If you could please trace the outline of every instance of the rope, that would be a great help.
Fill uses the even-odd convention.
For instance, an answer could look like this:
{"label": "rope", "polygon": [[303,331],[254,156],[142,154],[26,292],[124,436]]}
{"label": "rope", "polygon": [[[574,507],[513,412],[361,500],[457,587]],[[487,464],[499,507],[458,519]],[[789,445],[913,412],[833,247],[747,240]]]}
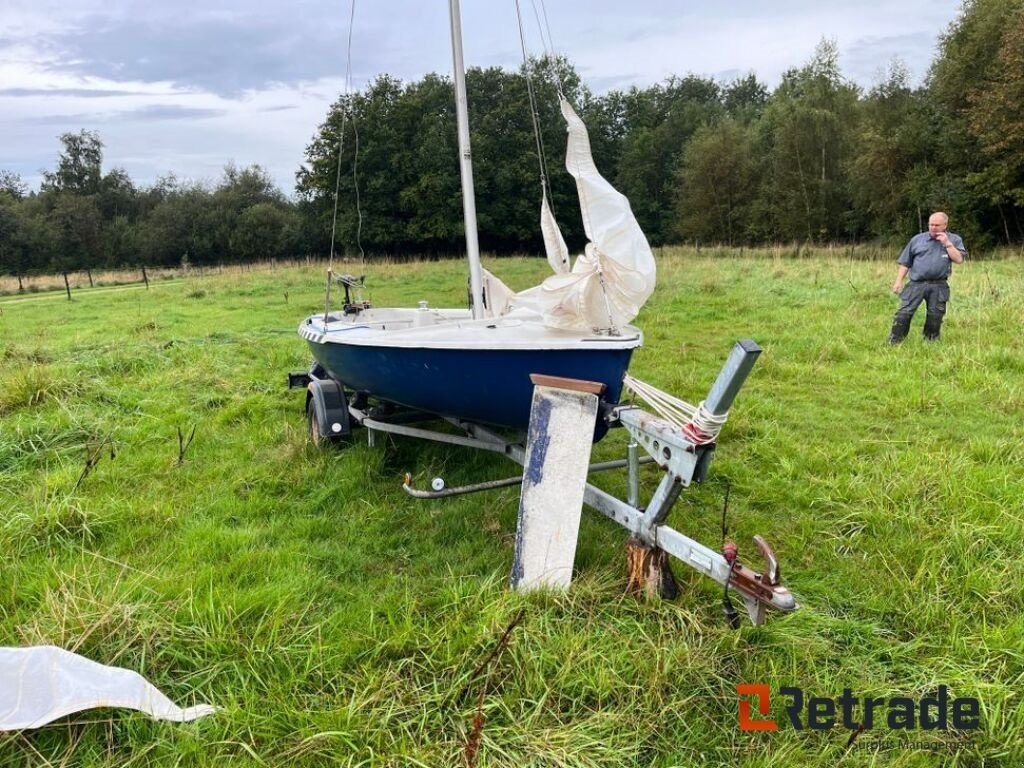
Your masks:
{"label": "rope", "polygon": [[550,185],[546,157],[540,125],[540,119],[529,66],[530,62],[527,50],[522,15],[519,0],[515,0],[515,3],[523,62],[523,69],[526,81],[532,121],[538,158],[540,178],[543,194],[547,197],[550,210],[553,215],[555,211],[553,196]]}
{"label": "rope", "polygon": [[[554,53],[555,48],[548,21],[546,7],[544,0],[540,0],[540,5],[543,18],[543,25],[541,22],[541,15],[538,11],[537,0],[531,0],[531,3],[537,23],[545,53],[552,62],[552,73],[555,80],[558,96],[563,97],[563,91],[562,84],[557,65],[557,61]],[[547,34],[546,39],[544,33],[546,29]]]}
{"label": "rope", "polygon": [[346,112],[343,105],[342,118],[339,137],[336,177],[336,182],[334,194],[332,224],[330,244],[329,264],[325,280],[324,316],[323,321],[325,325],[329,322],[330,294],[331,281],[333,273],[338,206],[342,157],[346,119]]}
{"label": "rope", "polygon": [[355,196],[357,219],[356,244],[360,255],[360,265],[361,271],[365,266],[365,255],[361,240],[361,234],[363,223],[363,217],[361,209],[361,201],[358,178],[359,135],[357,125],[353,117],[352,124],[355,143],[353,158],[353,185]]}
{"label": "rope", "polygon": [[652,407],[658,415],[675,426],[695,445],[700,445],[714,442],[728,418],[728,411],[724,414],[713,414],[705,406],[704,401],[695,406],[683,400],[627,374],[624,379],[624,386]]}
{"label": "rope", "polygon": [[339,136],[333,211],[329,263],[329,272],[333,270],[333,263],[335,251],[335,241],[339,199],[340,195],[340,180],[344,141],[349,106],[348,97],[350,93],[351,79],[351,67],[352,37],[354,22],[355,0],[351,0],[349,26],[347,40],[346,63],[346,71],[343,89],[342,110],[342,118]]}
{"label": "rope", "polygon": [[[346,57],[346,70],[343,90],[341,124],[339,134],[335,186],[333,200],[333,206],[329,261],[326,279],[324,323],[328,322],[330,299],[330,284],[333,273],[340,189],[340,181],[345,132],[350,104],[349,97],[351,91],[352,69],[352,37],[354,24],[355,4],[356,0],[351,0]],[[361,264],[363,260],[363,251],[360,239],[362,223],[362,216],[359,204],[359,194],[356,174],[358,150],[358,132],[353,119],[353,128],[356,144],[356,156],[353,161],[353,181],[355,189],[358,220],[357,231],[357,243],[359,247]]]}
{"label": "rope", "polygon": [[333,267],[335,248],[335,241],[338,210],[338,203],[340,192],[340,181],[342,157],[344,142],[344,137],[346,122],[346,109],[343,105],[338,147],[338,153],[336,171],[336,182],[335,186],[330,247],[329,264],[329,271],[333,271]]}

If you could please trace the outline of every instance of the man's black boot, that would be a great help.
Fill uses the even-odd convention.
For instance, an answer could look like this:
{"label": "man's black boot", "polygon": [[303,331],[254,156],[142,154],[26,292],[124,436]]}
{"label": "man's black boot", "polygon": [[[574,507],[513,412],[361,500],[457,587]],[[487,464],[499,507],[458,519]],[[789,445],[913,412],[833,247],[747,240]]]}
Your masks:
{"label": "man's black boot", "polygon": [[943,316],[938,314],[928,313],[926,315],[923,333],[925,341],[935,341],[939,340]]}
{"label": "man's black boot", "polygon": [[890,334],[888,338],[888,344],[893,345],[901,343],[909,332],[912,316],[898,313],[895,316]]}

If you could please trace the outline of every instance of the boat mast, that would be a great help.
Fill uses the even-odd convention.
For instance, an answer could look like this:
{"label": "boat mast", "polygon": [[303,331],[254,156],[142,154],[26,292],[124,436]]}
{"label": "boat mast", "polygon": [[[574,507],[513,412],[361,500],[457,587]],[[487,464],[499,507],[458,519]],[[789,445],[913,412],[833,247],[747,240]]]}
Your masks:
{"label": "boat mast", "polygon": [[468,116],[468,112],[463,55],[459,0],[449,0],[450,18],[459,148],[467,257],[469,265],[470,285],[473,319],[483,318],[482,276],[479,251]]}

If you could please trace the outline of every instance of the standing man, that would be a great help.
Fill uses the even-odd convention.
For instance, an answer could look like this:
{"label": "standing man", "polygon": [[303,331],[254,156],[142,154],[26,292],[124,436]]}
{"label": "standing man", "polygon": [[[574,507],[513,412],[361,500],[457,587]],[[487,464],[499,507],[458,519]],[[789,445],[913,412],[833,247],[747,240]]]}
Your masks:
{"label": "standing man", "polygon": [[[897,277],[891,290],[900,296],[902,302],[895,315],[888,342],[893,345],[901,343],[908,333],[913,315],[922,301],[926,302],[927,310],[923,334],[926,341],[938,341],[942,322],[949,296],[948,278],[952,270],[952,263],[962,263],[968,254],[959,235],[947,232],[948,216],[943,212],[935,212],[929,217],[928,230],[911,238],[899,257]],[[910,281],[904,289],[903,284],[909,272]]]}

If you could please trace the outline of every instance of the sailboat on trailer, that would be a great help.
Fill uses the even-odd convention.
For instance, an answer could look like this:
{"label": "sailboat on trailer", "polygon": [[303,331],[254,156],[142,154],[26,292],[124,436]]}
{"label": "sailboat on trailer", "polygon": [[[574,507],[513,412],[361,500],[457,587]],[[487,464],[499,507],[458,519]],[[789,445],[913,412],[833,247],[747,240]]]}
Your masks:
{"label": "sailboat on trailer", "polygon": [[644,340],[641,330],[630,324],[654,289],[655,265],[651,249],[625,198],[602,177],[593,162],[586,128],[564,97],[560,103],[568,134],[566,169],[575,179],[588,245],[571,267],[568,251],[545,196],[541,205],[541,227],[548,259],[555,273],[535,287],[515,294],[480,266],[458,0],[449,0],[450,9],[460,157],[471,302],[470,309],[435,309],[422,302],[415,308],[377,308],[350,298],[351,279],[344,284],[347,299],[340,311],[311,314],[297,329],[325,373],[354,395],[459,420],[522,429],[528,424],[533,387],[531,373],[603,383],[603,401],[612,406],[619,401],[631,356]]}
{"label": "sailboat on trailer", "polygon": [[[458,1],[449,0],[471,295],[471,309],[375,308],[350,296],[355,279],[342,279],[347,297],[341,312],[311,315],[298,328],[317,361],[309,374],[292,374],[289,385],[307,387],[307,414],[313,441],[349,435],[351,419],[366,428],[370,442],[378,431],[502,453],[525,468],[521,476],[450,489],[436,483],[431,491],[415,490],[408,475],[403,488],[416,498],[436,498],[484,491],[509,484],[546,482],[555,506],[541,506],[543,552],[559,538],[546,525],[561,512],[561,472],[543,472],[551,424],[551,391],[580,393],[580,383],[535,378],[537,374],[596,383],[607,408],[599,409],[593,436],[599,439],[610,425],[623,426],[631,437],[626,460],[589,465],[588,473],[625,466],[628,473],[629,498],[624,501],[585,481],[581,501],[630,530],[630,585],[670,597],[678,591],[665,554],[723,585],[723,609],[730,625],[737,628],[740,619],[729,598],[730,590],[740,596],[753,624],[764,623],[767,609],[796,611],[797,601],[781,581],[776,554],[760,535],[753,538],[766,566],[761,573],[750,568],[731,541],[719,553],[665,523],[683,488],[703,481],[715,450],[715,441],[735,397],[762,350],[751,339],[737,342],[704,401],[695,406],[626,374],[634,350],[642,344],[642,332],[630,324],[654,289],[655,267],[651,250],[624,196],[615,191],[594,167],[585,126],[564,98],[560,108],[569,132],[565,168],[575,178],[588,245],[570,268],[568,253],[545,197],[541,206],[541,224],[548,260],[555,272],[540,285],[516,294],[481,268],[477,245]],[[640,506],[640,450],[665,473],[647,504]],[[437,415],[459,425],[465,436],[410,426],[406,422]],[[616,405],[625,386],[655,410],[652,414],[633,403]],[[487,425],[530,430],[528,440],[504,436]],[[586,442],[587,424],[572,422],[581,429],[570,437]],[[543,402],[532,412],[534,377]],[[513,569],[512,585],[521,584],[522,572]]]}

